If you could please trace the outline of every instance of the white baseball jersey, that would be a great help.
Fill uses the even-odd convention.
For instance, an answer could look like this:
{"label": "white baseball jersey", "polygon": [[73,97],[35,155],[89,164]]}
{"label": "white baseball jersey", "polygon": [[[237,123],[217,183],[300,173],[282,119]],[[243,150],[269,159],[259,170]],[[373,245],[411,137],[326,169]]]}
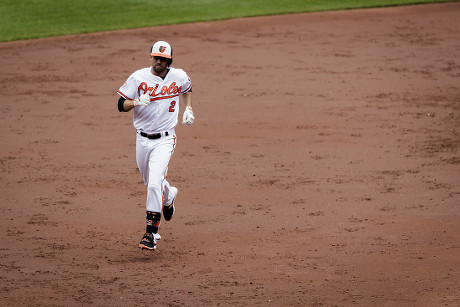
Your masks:
{"label": "white baseball jersey", "polygon": [[191,81],[187,74],[181,69],[170,68],[164,79],[151,73],[151,67],[147,67],[136,71],[128,78],[124,85],[120,87],[117,93],[126,99],[133,100],[146,93],[150,93],[150,104],[147,106],[141,106],[134,108],[134,114],[133,123],[135,128],[140,131],[150,134],[169,130],[175,127],[178,123],[179,103],[179,95],[190,91],[191,87]]}

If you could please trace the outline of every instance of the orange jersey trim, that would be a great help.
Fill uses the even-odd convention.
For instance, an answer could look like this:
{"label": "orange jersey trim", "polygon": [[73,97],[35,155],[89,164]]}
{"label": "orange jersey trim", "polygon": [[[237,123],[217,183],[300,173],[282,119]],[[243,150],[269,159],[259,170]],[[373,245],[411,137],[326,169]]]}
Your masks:
{"label": "orange jersey trim", "polygon": [[165,99],[172,98],[179,96],[181,94],[176,94],[174,95],[166,96],[158,97],[150,98],[151,103],[153,101]]}
{"label": "orange jersey trim", "polygon": [[192,86],[192,84],[190,84],[190,85],[187,89],[182,92],[183,93],[185,93],[189,91]]}
{"label": "orange jersey trim", "polygon": [[124,98],[128,100],[134,100],[130,98],[126,96],[126,95],[119,91],[117,91],[118,94]]}

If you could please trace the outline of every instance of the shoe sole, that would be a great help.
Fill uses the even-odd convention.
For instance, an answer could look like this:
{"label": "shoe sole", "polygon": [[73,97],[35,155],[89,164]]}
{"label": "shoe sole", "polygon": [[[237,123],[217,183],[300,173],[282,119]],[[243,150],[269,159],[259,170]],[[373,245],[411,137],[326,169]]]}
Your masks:
{"label": "shoe sole", "polygon": [[153,247],[149,247],[142,244],[139,244],[139,248],[142,250],[154,250],[156,249],[156,245],[152,248]]}

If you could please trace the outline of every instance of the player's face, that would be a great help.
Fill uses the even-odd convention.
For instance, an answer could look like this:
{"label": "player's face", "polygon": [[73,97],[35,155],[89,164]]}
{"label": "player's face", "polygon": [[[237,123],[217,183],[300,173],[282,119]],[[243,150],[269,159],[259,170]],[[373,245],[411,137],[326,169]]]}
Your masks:
{"label": "player's face", "polygon": [[168,60],[167,58],[155,56],[152,56],[151,59],[152,68],[153,68],[155,74],[160,75],[164,74],[166,72]]}

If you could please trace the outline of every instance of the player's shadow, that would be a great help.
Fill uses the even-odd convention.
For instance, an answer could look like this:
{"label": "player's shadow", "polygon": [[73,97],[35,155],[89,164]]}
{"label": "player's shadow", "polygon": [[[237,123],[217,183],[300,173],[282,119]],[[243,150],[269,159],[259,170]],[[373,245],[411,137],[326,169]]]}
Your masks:
{"label": "player's shadow", "polygon": [[132,251],[124,252],[120,255],[119,254],[118,259],[112,260],[112,263],[120,264],[129,263],[143,263],[154,262],[157,266],[163,260],[167,261],[168,255],[171,256],[168,252],[157,249],[153,251],[147,250],[141,250],[133,246]]}

